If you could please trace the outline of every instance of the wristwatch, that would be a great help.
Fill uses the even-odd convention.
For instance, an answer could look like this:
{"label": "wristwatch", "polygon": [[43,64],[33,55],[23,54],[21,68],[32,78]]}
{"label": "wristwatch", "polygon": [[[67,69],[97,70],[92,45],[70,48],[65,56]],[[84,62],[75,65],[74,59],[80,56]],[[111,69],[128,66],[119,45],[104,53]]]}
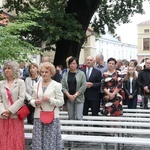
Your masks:
{"label": "wristwatch", "polygon": [[78,95],[76,92],[75,96],[77,97]]}

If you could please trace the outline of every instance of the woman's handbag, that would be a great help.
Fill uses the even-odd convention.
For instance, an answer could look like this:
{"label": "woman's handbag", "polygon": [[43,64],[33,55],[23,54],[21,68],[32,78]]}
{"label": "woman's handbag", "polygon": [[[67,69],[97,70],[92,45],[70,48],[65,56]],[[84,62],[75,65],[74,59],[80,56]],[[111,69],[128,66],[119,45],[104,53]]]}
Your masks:
{"label": "woman's handbag", "polygon": [[26,118],[29,114],[30,112],[27,106],[25,105],[23,106],[18,110],[17,115],[20,120],[22,120]]}
{"label": "woman's handbag", "polygon": [[[54,111],[56,107],[55,105],[52,111],[44,111],[40,105],[41,112],[40,110],[40,118],[41,122],[45,124],[49,124],[53,122],[54,118]],[[37,99],[38,97],[38,91],[40,82],[39,84],[38,82],[37,91]]]}
{"label": "woman's handbag", "polygon": [[53,111],[43,111],[41,107],[40,106],[41,109],[40,114],[40,118],[41,122],[45,124],[49,124],[53,122],[54,118],[54,109],[55,111],[56,105],[53,110]]}
{"label": "woman's handbag", "polygon": [[[17,115],[20,120],[22,120],[26,118],[29,114],[30,112],[27,106],[25,105],[23,106],[18,110]],[[9,89],[6,88],[6,92],[8,96],[9,102],[10,100],[10,102],[12,106],[13,102]]]}

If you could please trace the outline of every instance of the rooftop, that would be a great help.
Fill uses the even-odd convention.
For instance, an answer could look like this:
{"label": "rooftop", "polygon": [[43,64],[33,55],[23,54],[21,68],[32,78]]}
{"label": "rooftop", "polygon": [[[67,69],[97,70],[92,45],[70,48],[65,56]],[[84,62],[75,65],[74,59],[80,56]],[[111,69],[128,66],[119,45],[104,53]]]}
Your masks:
{"label": "rooftop", "polygon": [[150,24],[150,20],[148,20],[143,22],[142,22],[137,25],[143,25]]}

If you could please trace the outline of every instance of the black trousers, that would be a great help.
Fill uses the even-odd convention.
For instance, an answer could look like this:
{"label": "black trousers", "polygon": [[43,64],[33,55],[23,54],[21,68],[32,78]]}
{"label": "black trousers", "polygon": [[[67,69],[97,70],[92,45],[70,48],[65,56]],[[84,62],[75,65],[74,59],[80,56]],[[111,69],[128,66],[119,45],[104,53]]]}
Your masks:
{"label": "black trousers", "polygon": [[91,108],[92,116],[98,116],[98,114],[100,110],[100,100],[99,99],[95,101],[90,100],[86,99],[85,99],[83,111],[83,115],[87,116],[88,114],[89,108]]}
{"label": "black trousers", "polygon": [[33,125],[34,118],[34,114],[35,108],[32,106],[28,104],[28,106],[30,113],[27,117],[27,124],[32,124]]}
{"label": "black trousers", "polygon": [[150,98],[150,96],[148,95],[144,95],[142,99],[142,106],[144,109],[148,109],[148,101]]}

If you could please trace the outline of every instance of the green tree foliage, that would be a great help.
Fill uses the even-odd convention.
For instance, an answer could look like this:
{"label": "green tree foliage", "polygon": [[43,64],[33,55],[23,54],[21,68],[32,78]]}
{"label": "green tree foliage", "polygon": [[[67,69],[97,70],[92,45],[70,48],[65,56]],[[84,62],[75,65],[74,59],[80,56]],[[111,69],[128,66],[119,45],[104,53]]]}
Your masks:
{"label": "green tree foliage", "polygon": [[[28,60],[27,54],[34,54],[38,53],[38,48],[35,47],[31,44],[25,41],[25,39],[18,34],[20,32],[15,29],[24,30],[26,30],[26,26],[29,26],[29,24],[25,24],[24,25],[20,24],[20,25],[13,23],[5,27],[0,27],[0,63],[2,63],[6,60],[18,60],[18,61],[23,59],[24,60]],[[32,24],[33,26],[33,23],[30,24],[30,25]]]}
{"label": "green tree foliage", "polygon": [[[143,0],[80,0],[82,1],[76,0],[17,0],[6,0],[6,5],[4,6],[10,10],[8,11],[15,11],[18,16],[19,16],[18,21],[22,22],[31,21],[31,20],[35,22],[36,26],[31,27],[27,30],[21,32],[21,35],[25,37],[31,43],[35,46],[39,46],[42,41],[46,41],[46,47],[50,47],[51,44],[56,44],[56,52],[54,62],[55,65],[64,64],[66,57],[71,55],[79,58],[81,47],[85,40],[85,34],[91,20],[94,14],[96,14],[92,22],[91,21],[92,26],[97,33],[105,33],[105,25],[109,26],[108,27],[109,31],[114,32],[117,24],[121,23],[125,23],[129,22],[129,17],[136,13],[143,13],[142,4]],[[25,13],[23,18],[19,17],[21,13]]]}
{"label": "green tree foliage", "polygon": [[122,23],[126,23],[130,22],[130,17],[134,15],[134,13],[143,13],[142,2],[145,0],[101,0],[98,6],[98,8],[95,15],[92,24],[93,29],[94,27],[95,32],[104,34],[105,32],[105,25],[107,25],[108,29],[111,33],[115,33],[116,25]]}
{"label": "green tree foliage", "polygon": [[15,11],[18,16],[16,20],[17,23],[34,22],[35,22],[36,26],[30,26],[29,25],[28,30],[19,32],[21,35],[26,38],[26,40],[35,46],[40,46],[43,41],[47,44],[46,45],[45,49],[49,50],[53,48],[52,45],[54,44],[61,39],[68,39],[79,42],[82,37],[83,39],[83,34],[81,26],[75,18],[73,14],[66,14],[65,12],[66,0],[58,0],[60,1],[52,0],[44,0],[28,1],[24,2],[19,0],[17,1],[8,0],[5,6],[9,8],[9,11]]}

